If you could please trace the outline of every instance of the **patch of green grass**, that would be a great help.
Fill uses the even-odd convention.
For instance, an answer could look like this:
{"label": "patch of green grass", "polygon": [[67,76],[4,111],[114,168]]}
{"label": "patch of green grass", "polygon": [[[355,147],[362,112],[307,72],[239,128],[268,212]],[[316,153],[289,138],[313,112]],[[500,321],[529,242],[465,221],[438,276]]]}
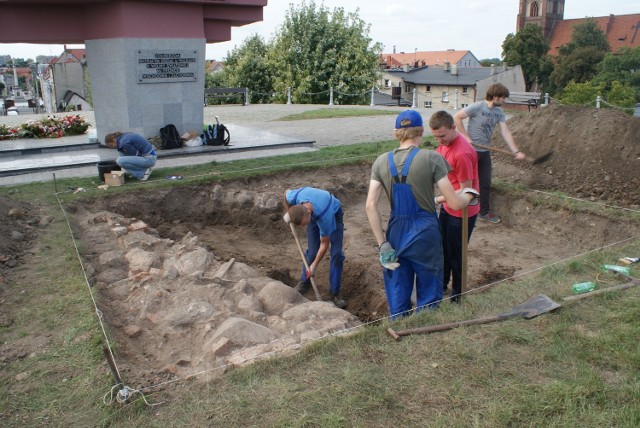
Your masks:
{"label": "patch of green grass", "polygon": [[320,108],[322,109],[312,110],[296,114],[285,116],[277,120],[284,121],[317,119],[341,118],[346,117],[372,116],[389,115],[397,115],[399,111],[389,110],[384,110],[360,108]]}

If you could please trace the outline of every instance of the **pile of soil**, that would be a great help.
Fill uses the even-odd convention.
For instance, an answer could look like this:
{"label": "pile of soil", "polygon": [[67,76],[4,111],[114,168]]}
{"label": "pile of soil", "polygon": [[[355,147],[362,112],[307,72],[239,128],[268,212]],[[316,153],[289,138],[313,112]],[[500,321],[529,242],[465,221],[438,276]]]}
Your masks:
{"label": "pile of soil", "polygon": [[[640,118],[632,117],[616,109],[598,109],[576,106],[565,106],[556,104],[540,108],[529,114],[516,116],[509,120],[508,126],[521,150],[535,158],[553,149],[553,155],[548,161],[537,165],[516,161],[504,155],[496,155],[496,176],[510,182],[520,182],[528,188],[540,190],[556,190],[575,197],[635,208],[640,207],[640,178],[637,172],[640,168]],[[492,143],[496,148],[506,146],[497,130]]]}

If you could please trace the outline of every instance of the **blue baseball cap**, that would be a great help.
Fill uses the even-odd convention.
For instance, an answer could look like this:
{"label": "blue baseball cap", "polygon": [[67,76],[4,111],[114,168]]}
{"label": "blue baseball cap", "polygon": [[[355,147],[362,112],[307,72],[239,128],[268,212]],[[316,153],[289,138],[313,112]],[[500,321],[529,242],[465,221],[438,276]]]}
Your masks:
{"label": "blue baseball cap", "polygon": [[407,128],[414,127],[419,127],[423,126],[423,121],[421,115],[417,111],[413,110],[406,110],[399,114],[396,120],[395,129]]}

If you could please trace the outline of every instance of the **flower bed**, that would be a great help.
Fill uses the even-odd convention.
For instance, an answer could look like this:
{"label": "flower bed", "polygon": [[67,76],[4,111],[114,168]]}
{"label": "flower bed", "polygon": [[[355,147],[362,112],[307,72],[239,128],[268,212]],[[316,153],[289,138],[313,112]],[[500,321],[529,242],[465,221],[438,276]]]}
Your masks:
{"label": "flower bed", "polygon": [[50,116],[41,120],[33,120],[21,125],[14,127],[10,127],[0,124],[0,140],[5,139],[30,138],[59,138],[65,136],[77,135],[84,134],[90,125],[81,115],[69,115],[61,117]]}

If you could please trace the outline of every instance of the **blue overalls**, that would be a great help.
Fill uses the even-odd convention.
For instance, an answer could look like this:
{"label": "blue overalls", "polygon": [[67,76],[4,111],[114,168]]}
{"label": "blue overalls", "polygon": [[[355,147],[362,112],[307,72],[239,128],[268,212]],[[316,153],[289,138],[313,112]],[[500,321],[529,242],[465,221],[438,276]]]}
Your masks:
{"label": "blue overalls", "polygon": [[443,258],[441,238],[437,215],[422,209],[416,200],[406,179],[412,160],[420,149],[412,149],[406,159],[401,178],[399,179],[392,152],[388,154],[389,169],[394,181],[392,188],[393,201],[387,231],[387,240],[396,251],[400,265],[396,270],[383,269],[384,275],[385,290],[391,318],[395,319],[403,315],[409,315],[412,308],[411,297],[415,281],[417,300],[417,311],[427,307],[436,308],[443,296],[442,284],[443,278]]}

